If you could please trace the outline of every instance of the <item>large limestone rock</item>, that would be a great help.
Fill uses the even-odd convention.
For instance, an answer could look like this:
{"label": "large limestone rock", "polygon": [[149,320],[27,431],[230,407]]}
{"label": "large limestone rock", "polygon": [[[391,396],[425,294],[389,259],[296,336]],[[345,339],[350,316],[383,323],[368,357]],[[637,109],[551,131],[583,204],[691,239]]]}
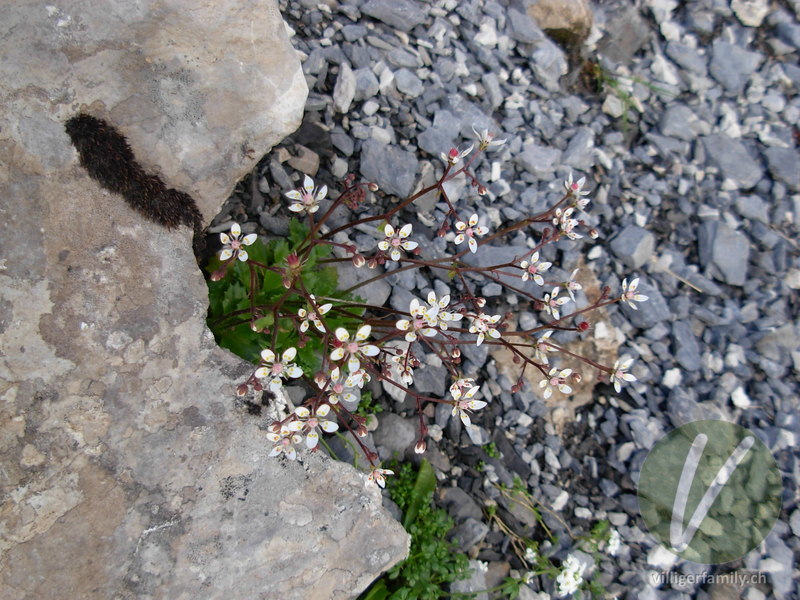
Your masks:
{"label": "large limestone rock", "polygon": [[0,215],[0,585],[0,598],[170,598],[350,598],[406,553],[407,535],[380,507],[380,498],[351,467],[314,456],[302,464],[265,458],[269,448],[258,422],[233,407],[233,389],[250,367],[217,346],[204,324],[207,290],[193,256],[189,229],[168,231],[148,221],[85,175],[62,124],[82,108],[114,124],[127,136],[144,169],[160,175],[168,185],[192,194],[208,219],[261,154],[299,124],[307,87],[273,0],[202,3],[76,1],[47,5],[37,2],[4,3],[0,9],[5,35],[0,42]]}

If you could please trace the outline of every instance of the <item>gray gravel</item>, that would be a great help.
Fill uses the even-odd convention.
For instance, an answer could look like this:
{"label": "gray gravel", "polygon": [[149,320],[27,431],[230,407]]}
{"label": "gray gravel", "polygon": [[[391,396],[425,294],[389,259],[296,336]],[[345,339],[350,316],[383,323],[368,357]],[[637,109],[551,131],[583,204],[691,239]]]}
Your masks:
{"label": "gray gravel", "polygon": [[[800,322],[798,318],[800,198],[800,156],[798,152],[800,27],[797,2],[767,3],[760,27],[725,0],[608,2],[594,4],[595,31],[577,55],[597,61],[616,78],[599,90],[588,87],[570,57],[522,12],[522,3],[498,1],[349,0],[320,9],[315,2],[281,3],[297,49],[305,55],[304,70],[311,91],[305,121],[318,126],[316,135],[286,140],[283,150],[296,157],[298,143],[320,156],[319,180],[335,190],[344,171],[375,181],[387,195],[403,197],[442,170],[438,154],[474,138],[470,127],[489,129],[508,143],[480,159],[475,170],[490,192],[481,198],[462,182],[451,189],[467,216],[476,211],[492,230],[557,200],[560,178],[586,176],[592,200],[586,220],[600,231],[600,240],[564,241],[542,253],[569,275],[581,254],[600,281],[616,294],[623,278],[640,277],[639,291],[650,298],[636,311],[623,304],[609,307],[611,323],[626,336],[619,353],[635,357],[637,382],[616,395],[610,385],[597,386],[593,399],[557,436],[537,388],[510,394],[511,382],[489,358],[486,346],[463,346],[463,370],[483,382],[481,395],[490,404],[473,419],[478,427],[470,433],[439,404],[425,417],[441,438],[427,454],[442,472],[443,504],[456,520],[464,549],[493,568],[522,568],[503,534],[489,527],[477,508],[499,498],[490,481],[526,480],[533,495],[556,508],[574,530],[585,532],[595,520],[607,518],[616,524],[623,540],[619,556],[602,562],[602,581],[611,594],[621,598],[705,598],[719,592],[705,583],[653,587],[648,573],[666,568],[689,574],[699,567],[663,551],[642,527],[634,482],[650,447],[676,426],[698,419],[727,419],[747,427],[769,445],[784,476],[783,513],[768,541],[738,562],[715,570],[750,569],[767,573],[767,586],[751,587],[743,597],[797,598],[800,518],[798,494],[800,423]],[[278,235],[280,212],[270,210],[291,176],[296,187],[301,179],[275,151],[260,164],[267,185],[256,220]],[[388,283],[363,290],[373,299],[406,310],[411,298],[452,283],[399,273]],[[405,213],[426,256],[438,256],[451,245],[433,234],[446,206],[426,197],[419,212]],[[379,414],[384,423],[373,435],[379,448],[398,453],[409,439],[409,421]],[[496,284],[485,280],[480,288],[499,311],[513,309],[530,325],[539,315]],[[528,250],[526,237],[519,234],[495,242],[470,261],[509,260]],[[442,395],[447,384],[444,369],[433,367],[419,382],[429,394]],[[501,514],[517,531],[527,531],[526,516],[501,505]],[[561,525],[548,517],[547,524],[563,535],[552,556],[563,558],[570,547]],[[233,200],[249,207],[258,204],[244,185]],[[552,582],[536,579],[531,590],[552,592]],[[501,458],[491,458],[481,444],[493,440]],[[353,241],[375,243],[365,229]],[[413,412],[401,399],[386,403]]]}

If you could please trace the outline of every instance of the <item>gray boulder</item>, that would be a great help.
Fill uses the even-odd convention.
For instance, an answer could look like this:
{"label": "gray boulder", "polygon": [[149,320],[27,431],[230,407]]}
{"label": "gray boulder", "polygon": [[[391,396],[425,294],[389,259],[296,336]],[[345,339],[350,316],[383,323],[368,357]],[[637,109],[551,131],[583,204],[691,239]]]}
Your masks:
{"label": "gray boulder", "polygon": [[212,598],[350,598],[406,554],[407,534],[381,507],[380,495],[351,466],[304,454],[304,464],[269,459],[263,424],[234,406],[234,389],[252,367],[217,346],[206,326],[207,288],[193,257],[190,229],[169,230],[144,218],[88,177],[63,127],[80,110],[104,119],[124,133],[145,171],[159,175],[166,185],[190,193],[208,219],[263,153],[299,125],[306,94],[305,80],[274,0],[198,5],[192,11],[149,0],[133,4],[119,0],[88,4],[72,0],[50,7],[35,3],[5,3],[0,10],[7,33],[1,42],[0,123],[4,139],[0,149],[5,191],[0,202],[0,253],[6,261],[0,273],[0,407],[0,460],[3,464],[0,593],[1,598]]}

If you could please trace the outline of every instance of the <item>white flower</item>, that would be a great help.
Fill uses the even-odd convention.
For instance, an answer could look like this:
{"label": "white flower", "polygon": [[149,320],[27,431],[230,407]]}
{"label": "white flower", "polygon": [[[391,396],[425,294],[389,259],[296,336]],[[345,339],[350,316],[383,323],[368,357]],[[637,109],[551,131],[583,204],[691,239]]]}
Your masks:
{"label": "white flower", "polygon": [[304,308],[299,309],[297,314],[301,321],[299,330],[303,333],[309,329],[309,322],[313,323],[316,329],[322,333],[325,333],[325,329],[319,317],[326,314],[332,308],[332,304],[328,303],[318,307],[316,307],[316,300],[314,295],[308,295],[311,301],[308,310]]}
{"label": "white flower", "polygon": [[417,332],[427,337],[434,337],[438,330],[447,330],[449,322],[461,320],[463,316],[459,313],[452,313],[444,310],[449,305],[450,295],[446,295],[438,300],[434,291],[430,291],[427,297],[427,308],[416,298],[411,300],[410,309],[411,319],[404,319],[397,321],[396,327],[402,331],[407,331],[405,339],[410,342],[417,340]]}
{"label": "white flower", "polygon": [[619,533],[616,529],[613,529],[609,537],[607,544],[607,550],[610,556],[616,556],[617,553],[621,545],[621,539]]}
{"label": "white flower", "polygon": [[540,286],[544,286],[544,281],[540,273],[547,271],[553,264],[549,262],[539,262],[539,254],[538,251],[532,254],[529,261],[524,259],[519,265],[522,270],[523,268],[522,280],[526,281],[530,278],[532,278],[534,282]]}
{"label": "white flower", "polygon": [[536,552],[533,548],[529,547],[527,547],[525,551],[525,559],[528,563],[532,563],[536,561],[537,557],[537,553]]}
{"label": "white flower", "polygon": [[478,215],[473,213],[467,224],[459,220],[455,225],[456,229],[460,232],[454,239],[454,243],[458,245],[467,240],[469,248],[472,253],[476,253],[478,245],[475,236],[482,236],[488,233],[489,229],[485,226],[481,226],[475,227],[478,223]]}
{"label": "white flower", "polygon": [[479,391],[479,387],[472,384],[473,379],[461,379],[450,386],[450,392],[454,399],[452,412],[452,416],[459,416],[463,424],[467,427],[471,427],[471,420],[467,411],[471,411],[478,410],[486,406],[487,402],[479,400],[474,400],[473,396]]}
{"label": "white flower", "polygon": [[502,315],[497,315],[489,316],[483,313],[471,317],[472,323],[469,329],[469,333],[477,333],[478,335],[476,346],[480,346],[483,342],[486,335],[492,338],[497,339],[501,337],[500,332],[493,326],[500,321]]}
{"label": "white flower", "polygon": [[425,316],[429,323],[433,327],[437,327],[441,330],[447,330],[449,322],[459,321],[463,318],[463,314],[450,312],[445,310],[448,306],[450,301],[450,297],[447,293],[438,300],[434,291],[430,291],[427,296],[428,308],[426,309]]}
{"label": "white flower", "polygon": [[549,344],[549,339],[553,332],[553,330],[547,330],[536,342],[534,359],[544,364],[549,364],[547,352],[555,352],[557,349]]}
{"label": "white flower", "polygon": [[292,362],[296,356],[297,352],[293,346],[282,353],[280,362],[276,360],[276,356],[272,350],[266,349],[261,352],[261,365],[255,372],[256,377],[262,379],[270,378],[269,385],[270,390],[274,392],[280,389],[282,385],[282,380],[289,378],[297,378],[303,375],[302,369]]}
{"label": "white flower", "polygon": [[295,414],[297,418],[288,425],[289,430],[295,432],[307,432],[306,439],[306,446],[310,449],[315,448],[319,441],[318,427],[324,431],[330,433],[338,430],[338,423],[324,419],[330,413],[330,405],[326,404],[321,404],[313,414],[307,407],[302,406],[295,409]]}
{"label": "white flower", "polygon": [[471,144],[460,151],[456,148],[452,148],[449,152],[440,154],[441,159],[445,162],[450,164],[451,166],[455,166],[459,161],[470,153],[471,153],[474,147],[474,144]]}
{"label": "white flower", "polygon": [[474,126],[472,126],[472,129],[479,141],[479,151],[481,151],[494,146],[499,146],[505,143],[507,139],[498,140],[494,140],[494,135],[489,133],[488,129],[484,129],[480,132],[476,130]]}
{"label": "white flower", "polygon": [[627,284],[627,278],[623,280],[622,286],[623,292],[620,298],[634,310],[638,310],[638,308],[633,302],[643,302],[648,300],[648,296],[636,293],[639,283],[639,278],[637,277],[631,281],[630,285]]}
{"label": "white flower", "polygon": [[230,234],[220,233],[220,240],[224,247],[221,252],[219,257],[222,262],[234,257],[243,262],[248,260],[248,252],[242,247],[253,244],[257,238],[257,234],[253,233],[246,236],[240,240],[241,230],[239,223],[234,223],[231,227]]}
{"label": "white flower", "polygon": [[400,249],[407,251],[412,251],[418,247],[418,243],[405,240],[412,232],[412,224],[406,224],[396,232],[390,224],[386,224],[384,228],[385,239],[378,243],[378,248],[385,252],[390,250],[390,259],[396,262],[400,260],[402,256]]}
{"label": "white flower", "polygon": [[313,180],[310,176],[305,175],[302,187],[285,193],[286,197],[296,201],[289,206],[290,211],[299,213],[306,212],[312,214],[318,211],[319,207],[319,201],[325,198],[327,191],[327,186],[323,185],[316,189]]}
{"label": "white flower", "polygon": [[628,357],[624,357],[617,360],[613,367],[610,379],[614,386],[616,392],[620,394],[623,381],[624,382],[632,382],[638,380],[635,376],[627,372],[633,363],[633,358]]}
{"label": "white flower", "polygon": [[394,363],[393,367],[395,372],[404,384],[408,386],[413,384],[413,369],[419,365],[419,363],[413,355],[409,355],[407,350],[403,352],[400,352],[396,355],[391,357],[391,361]]}
{"label": "white flower", "polygon": [[560,287],[554,287],[552,294],[546,294],[544,300],[544,310],[556,320],[560,319],[559,307],[570,301],[568,297],[557,297],[560,290]]}
{"label": "white flower", "polygon": [[565,287],[569,295],[573,302],[575,302],[575,297],[574,292],[582,289],[582,285],[579,282],[575,281],[575,277],[577,274],[579,269],[575,269],[572,273],[568,281],[565,285]]}
{"label": "white flower", "polygon": [[579,221],[571,217],[574,211],[574,207],[570,207],[563,210],[559,208],[555,210],[555,215],[552,222],[560,227],[561,233],[565,235],[571,240],[581,239],[583,236],[574,231],[574,228],[578,226]]}
{"label": "white flower", "polygon": [[370,473],[367,478],[369,483],[375,483],[382,488],[386,487],[385,486],[385,475],[392,475],[395,473],[391,470],[374,467]]}
{"label": "white flower", "polygon": [[556,579],[557,588],[559,596],[565,596],[570,595],[578,590],[583,581],[583,573],[585,569],[585,565],[578,560],[574,555],[570,554],[562,565],[562,569]]}
{"label": "white flower", "polygon": [[566,382],[567,378],[571,375],[573,369],[564,369],[560,371],[556,368],[552,368],[549,372],[547,379],[542,380],[539,384],[541,388],[544,388],[544,398],[547,399],[552,395],[553,387],[556,387],[561,393],[568,394],[572,392],[571,387]]}
{"label": "white flower", "polygon": [[428,318],[428,310],[418,299],[413,298],[410,303],[410,311],[411,319],[404,319],[396,321],[396,328],[402,331],[406,331],[405,340],[409,342],[417,341],[417,332],[427,337],[434,337],[438,332],[431,326],[431,322]]}
{"label": "white flower", "polygon": [[[341,373],[339,368],[335,367],[330,373],[328,390],[329,394],[328,399],[330,403],[335,405],[343,401],[350,403],[357,401],[358,397],[354,394],[345,390],[359,386],[362,378],[361,372],[351,373],[346,377]],[[324,380],[320,387],[324,387],[326,382]]]}
{"label": "white flower", "polygon": [[281,429],[279,433],[275,432],[269,432],[266,436],[268,440],[276,444],[270,453],[268,457],[274,457],[283,453],[289,460],[295,460],[297,455],[293,444],[302,443],[302,436],[291,431],[285,424]]}
{"label": "white flower", "polygon": [[589,198],[582,198],[590,193],[582,190],[586,180],[585,177],[581,177],[577,182],[574,182],[572,173],[570,173],[568,179],[564,181],[564,186],[569,196],[575,199],[575,206],[580,210],[584,210],[589,202]]}
{"label": "white flower", "polygon": [[351,373],[358,371],[361,365],[359,356],[369,357],[378,355],[380,351],[377,346],[362,343],[368,338],[371,332],[371,326],[365,324],[357,332],[355,336],[355,340],[351,341],[350,335],[345,328],[336,328],[335,335],[341,345],[333,350],[330,356],[332,361],[338,361],[348,356],[348,368]]}

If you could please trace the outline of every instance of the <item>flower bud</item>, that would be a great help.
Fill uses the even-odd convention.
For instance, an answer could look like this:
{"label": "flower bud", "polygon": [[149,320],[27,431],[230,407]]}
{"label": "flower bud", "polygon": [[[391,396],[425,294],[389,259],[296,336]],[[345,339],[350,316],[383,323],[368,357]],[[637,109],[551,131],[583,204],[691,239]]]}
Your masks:
{"label": "flower bud", "polygon": [[241,397],[245,396],[248,392],[249,390],[249,386],[245,383],[238,385],[236,391],[237,396]]}
{"label": "flower bud", "polygon": [[280,431],[281,427],[281,423],[277,421],[273,421],[268,427],[268,431],[272,433],[276,433]]}
{"label": "flower bud", "polygon": [[476,305],[480,308],[481,308],[485,307],[486,303],[486,299],[482,297],[479,297],[475,299],[475,301]]}
{"label": "flower bud", "polygon": [[451,357],[454,358],[458,358],[461,356],[461,352],[460,347],[455,347],[451,353]]}
{"label": "flower bud", "polygon": [[362,254],[355,254],[352,259],[353,264],[356,268],[360,268],[364,266],[366,263],[366,261]]}
{"label": "flower bud", "polygon": [[362,438],[367,436],[368,435],[368,431],[366,426],[362,424],[358,427],[356,432],[358,436]]}
{"label": "flower bud", "polygon": [[488,189],[484,186],[483,185],[479,185],[477,191],[478,195],[483,196],[487,194],[488,193]]}
{"label": "flower bud", "polygon": [[379,186],[375,183],[374,182],[370,182],[367,186],[369,190],[373,192],[377,192],[379,190]]}
{"label": "flower bud", "polygon": [[590,229],[588,233],[589,235],[592,239],[596,239],[599,237],[599,233],[596,229],[592,228],[593,229]]}
{"label": "flower bud", "polygon": [[292,283],[291,279],[287,276],[283,276],[282,279],[282,284],[286,289],[290,289],[292,287]]}
{"label": "flower bud", "polygon": [[253,383],[253,387],[254,391],[259,392],[260,392],[263,390],[263,386],[260,382],[256,381]]}
{"label": "flower bud", "polygon": [[296,252],[292,252],[286,258],[288,266],[292,269],[297,269],[300,265],[300,259]]}
{"label": "flower bud", "polygon": [[377,261],[375,258],[371,258],[367,263],[368,268],[371,269],[375,269],[377,266]]}
{"label": "flower bud", "polygon": [[219,281],[223,278],[225,277],[227,271],[227,267],[222,267],[212,273],[211,278],[212,281]]}
{"label": "flower bud", "polygon": [[260,330],[256,324],[256,322],[255,321],[251,321],[250,326],[251,330],[254,332],[258,333]]}
{"label": "flower bud", "polygon": [[587,331],[590,327],[590,324],[586,321],[581,321],[578,325],[578,329],[583,332]]}
{"label": "flower bud", "polygon": [[582,380],[582,376],[578,373],[576,372],[571,374],[571,378],[574,383],[580,383]]}
{"label": "flower bud", "polygon": [[423,454],[426,450],[426,442],[422,439],[421,439],[416,442],[414,449],[415,454]]}
{"label": "flower bud", "polygon": [[327,375],[323,372],[317,372],[314,377],[314,381],[319,388],[324,388],[327,381]]}

